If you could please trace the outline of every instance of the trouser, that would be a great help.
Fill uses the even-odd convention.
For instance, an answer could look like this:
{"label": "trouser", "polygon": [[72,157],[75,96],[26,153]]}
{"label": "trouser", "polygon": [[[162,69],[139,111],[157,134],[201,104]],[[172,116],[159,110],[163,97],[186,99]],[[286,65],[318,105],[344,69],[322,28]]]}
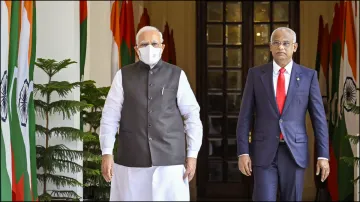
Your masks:
{"label": "trouser", "polygon": [[276,201],[277,197],[277,191],[279,185],[280,197],[280,201],[302,201],[302,196],[304,181],[304,177],[305,169],[298,166],[295,161],[290,151],[285,143],[280,143],[276,155],[270,166],[266,167],[254,166],[253,169],[254,182],[253,199],[255,201]]}

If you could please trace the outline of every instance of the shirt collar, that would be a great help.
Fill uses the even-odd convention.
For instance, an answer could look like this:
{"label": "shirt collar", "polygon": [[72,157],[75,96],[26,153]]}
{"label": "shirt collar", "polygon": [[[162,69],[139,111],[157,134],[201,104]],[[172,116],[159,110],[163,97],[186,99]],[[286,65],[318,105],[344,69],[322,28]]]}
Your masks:
{"label": "shirt collar", "polygon": [[[281,67],[273,60],[273,72],[276,74],[278,74]],[[290,74],[291,74],[291,72],[293,64],[293,60],[291,60],[285,67],[287,73]]]}

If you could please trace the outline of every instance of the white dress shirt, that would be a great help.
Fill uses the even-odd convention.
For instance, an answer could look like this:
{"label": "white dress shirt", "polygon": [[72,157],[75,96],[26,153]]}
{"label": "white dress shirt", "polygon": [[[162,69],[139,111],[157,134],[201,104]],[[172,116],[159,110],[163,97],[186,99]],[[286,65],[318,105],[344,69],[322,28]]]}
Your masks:
{"label": "white dress shirt", "polygon": [[[199,113],[200,109],[198,103],[189,83],[185,73],[181,70],[177,95],[177,104],[180,112],[184,119],[184,125],[187,143],[187,157],[197,158],[202,142],[203,132],[203,127],[201,122]],[[123,105],[124,97],[124,93],[122,85],[122,74],[120,69],[116,74],[106,99],[102,114],[100,126],[100,133],[99,137],[102,154],[112,154],[115,140],[115,136],[118,130],[121,117],[121,112]],[[153,68],[154,65],[150,67]]]}
{"label": "white dress shirt", "polygon": [[[284,75],[285,79],[285,95],[287,95],[288,89],[289,86],[291,73],[293,65],[293,60],[292,60],[284,67],[285,69]],[[275,96],[276,98],[277,86],[278,77],[280,73],[279,70],[283,67],[280,67],[274,60],[273,62],[273,84]],[[328,159],[326,158],[320,157],[317,159]],[[241,154],[244,155],[249,155],[247,154]],[[241,156],[240,154],[239,156]]]}
{"label": "white dress shirt", "polygon": [[[290,77],[292,69],[293,63],[292,59],[288,64],[284,67],[286,71],[284,72],[285,82],[285,95],[287,95],[289,85],[290,81]],[[281,68],[274,60],[273,63],[273,83],[275,95],[276,98],[277,86],[278,77],[280,73],[281,72],[279,72]]]}

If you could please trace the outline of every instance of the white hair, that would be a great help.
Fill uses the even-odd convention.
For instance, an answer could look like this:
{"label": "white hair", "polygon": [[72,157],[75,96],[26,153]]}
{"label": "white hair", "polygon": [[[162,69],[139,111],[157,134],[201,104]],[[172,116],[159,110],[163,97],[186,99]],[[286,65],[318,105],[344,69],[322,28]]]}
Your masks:
{"label": "white hair", "polygon": [[139,37],[143,32],[150,31],[157,31],[159,33],[160,37],[160,43],[163,43],[163,37],[161,32],[156,27],[150,26],[145,26],[141,28],[136,35],[136,44],[139,44]]}
{"label": "white hair", "polygon": [[284,30],[290,32],[293,36],[293,43],[296,43],[296,33],[291,29],[287,27],[279,27],[273,31],[271,35],[270,41],[272,42],[273,41],[273,37],[274,33],[278,30]]}

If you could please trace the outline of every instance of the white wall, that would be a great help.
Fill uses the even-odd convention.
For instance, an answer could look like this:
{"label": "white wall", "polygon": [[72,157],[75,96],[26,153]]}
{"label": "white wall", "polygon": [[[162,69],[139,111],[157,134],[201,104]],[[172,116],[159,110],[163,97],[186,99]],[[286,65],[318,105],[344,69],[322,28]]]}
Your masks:
{"label": "white wall", "polygon": [[[95,80],[97,87],[110,86],[111,84],[111,57],[112,37],[112,33],[110,27],[111,5],[111,1],[88,1],[88,33],[87,54],[85,70],[85,80]],[[134,23],[135,33],[141,15],[143,10],[143,1],[133,1]]]}
{"label": "white wall", "polygon": [[[36,58],[51,58],[59,61],[65,59],[69,58],[77,62],[76,64],[72,64],[69,68],[61,71],[52,80],[60,81],[67,80],[65,81],[74,82],[79,81],[79,53],[80,49],[79,34],[79,1],[37,1],[37,35]],[[54,115],[50,117],[49,128],[64,126],[79,128],[79,113],[77,113],[69,120],[63,120],[62,115]],[[50,145],[63,144],[71,149],[82,150],[82,141],[67,141],[57,138],[52,138],[49,142]],[[40,69],[35,66],[34,79],[34,83],[41,84],[46,83],[48,80],[47,75]],[[72,93],[68,95],[66,99],[76,100],[80,99],[79,89],[75,89]],[[67,173],[66,176],[74,177],[82,183],[82,173],[71,174]],[[82,197],[83,187],[77,187],[75,188],[66,188],[70,190],[73,190]],[[37,137],[37,144],[45,145],[45,139],[42,137]],[[38,191],[39,195],[43,193],[43,185],[38,182]],[[44,120],[38,116],[36,120],[38,124],[44,125]],[[55,185],[49,184],[47,190],[56,189]],[[54,101],[60,99],[55,94],[50,98]],[[82,164],[82,159],[78,163]],[[39,99],[38,95],[34,98]],[[59,175],[63,173],[55,173]]]}
{"label": "white wall", "polygon": [[85,75],[85,80],[94,80],[98,86],[109,86],[111,79],[111,71],[110,67],[111,63],[111,44],[112,42],[110,26],[110,14],[111,12],[110,1],[88,1],[88,39],[87,54],[85,70],[88,74]]}

